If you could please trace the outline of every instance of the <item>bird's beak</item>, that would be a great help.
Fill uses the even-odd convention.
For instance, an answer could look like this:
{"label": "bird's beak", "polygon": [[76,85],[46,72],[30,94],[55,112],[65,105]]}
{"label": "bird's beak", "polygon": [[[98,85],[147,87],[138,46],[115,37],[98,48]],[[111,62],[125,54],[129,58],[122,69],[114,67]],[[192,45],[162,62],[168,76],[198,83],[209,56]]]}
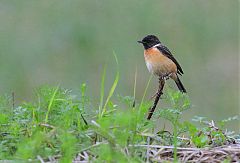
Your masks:
{"label": "bird's beak", "polygon": [[143,44],[143,42],[141,41],[136,41],[139,43]]}

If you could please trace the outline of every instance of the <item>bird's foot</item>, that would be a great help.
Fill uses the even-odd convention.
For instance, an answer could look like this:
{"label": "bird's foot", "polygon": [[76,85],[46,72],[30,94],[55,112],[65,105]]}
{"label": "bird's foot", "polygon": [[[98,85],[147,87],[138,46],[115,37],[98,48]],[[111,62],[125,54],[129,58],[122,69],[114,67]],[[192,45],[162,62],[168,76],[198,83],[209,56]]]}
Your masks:
{"label": "bird's foot", "polygon": [[170,74],[165,74],[163,77],[163,79],[168,80],[172,74],[173,73],[168,73]]}

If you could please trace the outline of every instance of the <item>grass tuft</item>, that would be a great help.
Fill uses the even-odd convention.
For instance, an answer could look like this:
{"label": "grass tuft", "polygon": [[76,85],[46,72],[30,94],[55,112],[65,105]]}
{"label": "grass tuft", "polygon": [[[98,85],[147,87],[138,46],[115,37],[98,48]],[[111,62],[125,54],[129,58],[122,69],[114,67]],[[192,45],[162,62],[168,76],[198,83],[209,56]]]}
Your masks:
{"label": "grass tuft", "polygon": [[[181,119],[185,112],[191,109],[191,104],[188,96],[170,88],[166,87],[164,94],[166,98],[162,99],[167,106],[164,109],[160,104],[151,121],[146,121],[146,115],[151,104],[150,100],[146,102],[145,98],[152,76],[150,76],[140,103],[135,99],[137,70],[135,74],[134,90],[133,97],[129,96],[116,98],[115,102],[112,100],[120,77],[118,68],[113,83],[104,103],[105,89],[106,65],[103,71],[101,84],[100,99],[98,106],[93,105],[90,97],[87,96],[87,85],[83,83],[80,90],[80,96],[73,95],[71,90],[61,88],[60,86],[53,87],[44,86],[36,90],[36,100],[28,103],[22,103],[12,108],[12,101],[11,97],[5,96],[0,96],[0,160],[12,160],[15,162],[24,162],[29,161],[36,162],[40,160],[48,161],[53,160],[58,160],[61,162],[70,162],[75,159],[93,162],[128,162],[165,161],[158,158],[165,158],[164,152],[168,152],[168,158],[164,159],[171,162],[184,161],[185,156],[181,157],[181,150],[186,149],[195,152],[205,147],[211,148],[226,145],[237,143],[239,136],[235,133],[225,131],[225,124],[240,119],[236,116],[217,122],[211,121],[203,117],[194,117],[194,121]],[[170,125],[170,128],[159,128],[158,123],[153,122],[159,119],[166,119]],[[227,160],[234,161],[232,158],[223,156]],[[118,62],[115,52],[114,54],[117,66]],[[133,108],[133,101],[135,104]]]}

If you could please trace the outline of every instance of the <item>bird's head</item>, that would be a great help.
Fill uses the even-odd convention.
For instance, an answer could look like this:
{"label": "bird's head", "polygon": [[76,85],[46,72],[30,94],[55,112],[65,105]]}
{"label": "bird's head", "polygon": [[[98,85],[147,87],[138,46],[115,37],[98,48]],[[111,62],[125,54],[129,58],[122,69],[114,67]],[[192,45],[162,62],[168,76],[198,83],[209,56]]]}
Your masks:
{"label": "bird's head", "polygon": [[153,35],[148,35],[145,37],[140,41],[137,42],[143,44],[144,48],[147,49],[148,49],[156,45],[161,43],[157,37]]}

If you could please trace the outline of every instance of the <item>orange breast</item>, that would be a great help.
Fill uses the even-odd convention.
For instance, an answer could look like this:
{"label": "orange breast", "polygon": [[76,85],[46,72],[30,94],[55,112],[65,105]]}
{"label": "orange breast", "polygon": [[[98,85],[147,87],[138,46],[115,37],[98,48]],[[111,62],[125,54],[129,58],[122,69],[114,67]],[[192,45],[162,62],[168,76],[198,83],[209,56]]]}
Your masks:
{"label": "orange breast", "polygon": [[173,61],[164,55],[156,48],[150,48],[144,51],[144,56],[146,63],[147,66],[149,71],[154,74],[159,76],[166,75],[172,73],[176,73],[177,71],[177,67]]}

